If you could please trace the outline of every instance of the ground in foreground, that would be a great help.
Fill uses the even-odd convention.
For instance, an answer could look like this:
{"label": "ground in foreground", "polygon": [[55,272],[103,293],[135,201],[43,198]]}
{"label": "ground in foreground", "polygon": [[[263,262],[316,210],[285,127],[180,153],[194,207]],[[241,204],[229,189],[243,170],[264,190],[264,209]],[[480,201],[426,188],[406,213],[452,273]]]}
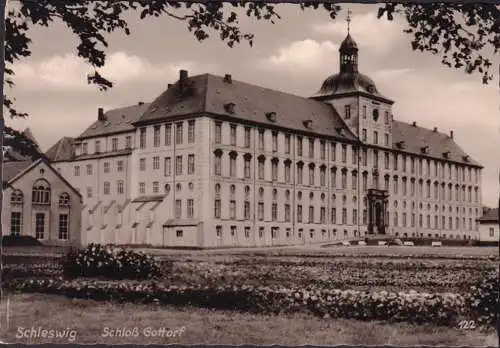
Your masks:
{"label": "ground in foreground", "polygon": [[[182,309],[150,305],[118,304],[88,300],[72,300],[61,296],[33,294],[7,294],[9,301],[9,321],[7,329],[5,314],[1,319],[0,340],[12,343],[73,343],[68,336],[64,338],[20,338],[19,328],[55,330],[62,332],[72,330],[76,331],[75,343],[130,344],[166,344],[170,343],[191,344],[268,344],[301,345],[305,344],[322,345],[347,344],[356,345],[398,345],[497,346],[496,334],[492,332],[486,333],[475,330],[470,331],[443,327],[411,325],[336,319],[322,319],[306,315],[286,315],[275,316],[257,315],[193,308]],[[137,337],[133,331],[126,337],[108,337],[112,330],[137,328]],[[177,329],[176,337],[166,337]],[[1,312],[6,313],[4,303]],[[173,330],[160,331],[161,328]],[[151,337],[156,332],[159,336]]]}

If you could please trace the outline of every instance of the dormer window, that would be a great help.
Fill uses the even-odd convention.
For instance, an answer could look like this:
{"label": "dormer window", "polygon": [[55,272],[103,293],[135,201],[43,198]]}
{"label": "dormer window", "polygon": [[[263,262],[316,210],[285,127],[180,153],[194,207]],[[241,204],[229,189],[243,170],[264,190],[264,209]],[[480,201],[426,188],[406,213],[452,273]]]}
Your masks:
{"label": "dormer window", "polygon": [[374,109],[373,112],[373,119],[376,123],[379,117],[379,111],[378,109]]}
{"label": "dormer window", "polygon": [[231,114],[235,113],[234,112],[235,103],[229,102],[230,103],[226,103],[224,106],[225,111]]}
{"label": "dormer window", "polygon": [[469,162],[469,156],[467,155],[465,156],[463,156],[463,161],[465,162]]}
{"label": "dormer window", "polygon": [[447,152],[443,152],[443,156],[446,158],[449,158],[450,151],[445,151]]}
{"label": "dormer window", "polygon": [[342,135],[342,127],[337,127],[335,128],[338,134],[341,135]]}
{"label": "dormer window", "polygon": [[311,129],[312,127],[312,120],[305,120],[303,123],[306,128]]}
{"label": "dormer window", "polygon": [[266,117],[269,121],[274,122],[276,122],[276,112],[268,112],[267,114],[266,112]]}
{"label": "dormer window", "polygon": [[405,146],[405,141],[400,141],[396,143],[396,145],[399,149],[403,149]]}
{"label": "dormer window", "polygon": [[430,147],[427,146],[423,146],[425,147],[421,147],[421,152],[425,154],[428,153],[428,148]]}
{"label": "dormer window", "polygon": [[345,105],[345,119],[350,119],[351,117],[351,106],[349,105]]}

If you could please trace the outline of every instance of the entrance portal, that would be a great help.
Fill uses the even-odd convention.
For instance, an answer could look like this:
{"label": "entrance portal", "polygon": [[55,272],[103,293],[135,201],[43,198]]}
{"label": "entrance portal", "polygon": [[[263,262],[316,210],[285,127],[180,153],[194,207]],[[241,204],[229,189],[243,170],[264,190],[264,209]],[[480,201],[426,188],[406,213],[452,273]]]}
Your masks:
{"label": "entrance portal", "polygon": [[388,196],[387,191],[383,190],[373,189],[369,189],[367,197],[368,205],[369,216],[368,231],[369,234],[385,234],[388,226],[388,221],[386,221],[386,214],[388,206]]}

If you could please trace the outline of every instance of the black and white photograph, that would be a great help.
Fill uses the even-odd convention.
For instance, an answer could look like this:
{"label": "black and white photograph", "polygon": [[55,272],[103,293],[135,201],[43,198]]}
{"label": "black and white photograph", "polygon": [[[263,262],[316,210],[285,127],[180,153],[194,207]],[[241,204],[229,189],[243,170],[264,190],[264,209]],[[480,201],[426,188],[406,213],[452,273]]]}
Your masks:
{"label": "black and white photograph", "polygon": [[1,128],[1,237],[0,344],[119,344],[310,345],[499,346],[500,66],[500,6],[494,3],[384,3],[172,2],[164,0],[2,0],[3,106]]}

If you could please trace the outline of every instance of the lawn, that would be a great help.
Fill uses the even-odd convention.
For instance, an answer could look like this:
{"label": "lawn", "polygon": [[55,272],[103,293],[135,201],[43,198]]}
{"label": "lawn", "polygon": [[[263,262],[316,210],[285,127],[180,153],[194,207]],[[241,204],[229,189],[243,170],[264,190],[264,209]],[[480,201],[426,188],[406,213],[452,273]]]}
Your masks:
{"label": "lawn", "polygon": [[[191,344],[268,344],[300,345],[304,344],[321,345],[347,344],[354,345],[398,345],[497,346],[496,333],[454,328],[400,323],[392,324],[339,319],[327,320],[307,315],[260,315],[223,311],[214,311],[197,308],[177,308],[151,305],[117,304],[87,300],[71,300],[61,296],[34,294],[9,294],[9,329],[5,325],[5,315],[2,318],[1,339],[10,343],[71,343],[67,337],[55,339],[44,338],[16,338],[19,327],[28,328],[76,331],[75,343],[126,344],[166,344],[170,343]],[[110,329],[125,328],[133,330],[137,326],[138,337],[109,337]],[[178,329],[176,337],[169,337],[168,329]],[[154,332],[159,333],[157,337],[146,336]],[[5,313],[5,304],[1,312]]]}

